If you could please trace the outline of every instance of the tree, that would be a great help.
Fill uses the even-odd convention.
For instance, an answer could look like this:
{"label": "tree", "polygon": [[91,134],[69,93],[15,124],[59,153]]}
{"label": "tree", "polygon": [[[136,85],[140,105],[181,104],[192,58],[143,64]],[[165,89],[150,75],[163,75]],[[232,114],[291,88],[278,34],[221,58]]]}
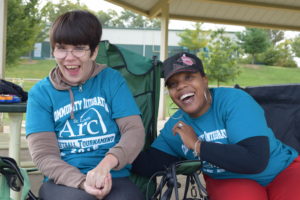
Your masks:
{"label": "tree", "polygon": [[79,1],[79,0],[76,1],[78,2],[73,3],[73,1],[69,0],[59,0],[59,2],[58,3],[54,3],[50,2],[49,0],[41,10],[41,14],[43,22],[45,26],[45,27],[41,33],[41,35],[40,37],[44,39],[48,37],[49,35],[49,30],[51,26],[51,25],[55,20],[57,17],[66,12],[73,10],[78,10],[82,9],[84,10],[88,10],[93,13],[93,11],[89,10],[87,6],[85,5],[81,5]]}
{"label": "tree", "polygon": [[274,47],[278,42],[279,42],[283,40],[284,38],[284,31],[280,30],[275,30],[270,29],[266,30],[270,39],[270,40]]}
{"label": "tree", "polygon": [[100,11],[97,14],[97,15],[101,22],[104,28],[105,27],[128,28],[160,28],[160,20],[156,19],[147,19],[147,18],[127,10],[123,10],[120,14],[113,10],[109,10],[108,12]]}
{"label": "tree", "polygon": [[120,22],[118,13],[116,11],[112,10],[108,10],[107,12],[102,11],[98,11],[96,14],[96,15],[99,19],[103,27],[124,27],[123,23],[121,22]]}
{"label": "tree", "polygon": [[208,45],[210,31],[205,31],[201,29],[202,24],[200,23],[196,23],[194,27],[196,28],[193,30],[187,29],[177,35],[181,38],[181,39],[179,43],[177,43],[181,46],[186,47],[191,50],[196,51],[200,51],[200,49],[207,47],[207,43]]}
{"label": "tree", "polygon": [[294,41],[293,39],[291,46],[292,44],[292,49],[296,56],[296,57],[300,57],[300,35],[298,35],[298,36],[294,38]]}
{"label": "tree", "polygon": [[270,45],[270,41],[269,39],[266,31],[262,29],[252,28],[246,28],[246,30],[241,33],[237,33],[237,36],[240,41],[241,48],[245,50],[244,51],[252,56],[252,64],[254,64],[255,63],[257,54],[261,53],[267,50],[267,49]]}
{"label": "tree", "polygon": [[228,37],[224,36],[224,29],[219,29],[211,34],[211,39],[208,46],[208,55],[203,53],[203,52],[198,54],[204,62],[205,70],[209,79],[216,80],[219,87],[220,82],[226,82],[230,80],[234,80],[240,72],[238,61],[238,55],[240,51],[239,46],[235,43]]}
{"label": "tree", "polygon": [[277,50],[279,55],[278,56],[278,62],[277,60],[276,65],[284,67],[294,68],[298,66],[297,65],[293,59],[291,49],[291,45],[292,41],[290,40],[285,40],[285,41],[276,46],[276,50]]}
{"label": "tree", "polygon": [[151,19],[153,20],[148,19],[143,16],[132,12],[128,10],[123,10],[120,15],[118,19],[123,25],[123,27],[130,28],[160,28],[160,21],[157,19]]}
{"label": "tree", "polygon": [[19,60],[20,56],[33,50],[35,44],[38,39],[39,34],[44,27],[41,21],[41,16],[39,15],[39,11],[37,7],[39,3],[39,0],[32,0],[28,1],[18,0],[9,0],[8,3],[7,29],[6,56],[6,62],[8,65],[8,67]]}

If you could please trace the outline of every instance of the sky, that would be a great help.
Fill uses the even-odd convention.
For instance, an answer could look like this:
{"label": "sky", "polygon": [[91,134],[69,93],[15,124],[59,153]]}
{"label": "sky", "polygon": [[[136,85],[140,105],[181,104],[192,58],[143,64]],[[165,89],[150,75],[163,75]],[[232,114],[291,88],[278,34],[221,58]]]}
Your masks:
{"label": "sky", "polygon": [[[86,5],[92,10],[97,11],[101,10],[106,11],[110,9],[121,12],[123,8],[103,0],[80,0],[81,3]],[[212,30],[216,30],[219,28],[225,28],[226,31],[235,32],[241,31],[245,30],[245,27],[241,26],[225,25],[208,23],[204,23],[202,26],[203,29]],[[193,22],[185,21],[174,20],[170,20],[169,25],[169,29],[192,29],[194,24]],[[285,31],[285,34],[286,38],[292,38],[300,34],[300,32],[292,31]],[[58,0],[50,0],[53,2],[58,2]],[[41,0],[45,2],[49,0]]]}

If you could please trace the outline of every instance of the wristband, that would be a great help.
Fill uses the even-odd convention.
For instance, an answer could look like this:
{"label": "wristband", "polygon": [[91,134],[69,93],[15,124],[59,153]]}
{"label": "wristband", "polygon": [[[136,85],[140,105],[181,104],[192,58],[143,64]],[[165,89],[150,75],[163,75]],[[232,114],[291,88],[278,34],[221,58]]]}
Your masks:
{"label": "wristband", "polygon": [[[199,158],[199,154],[200,154],[200,152],[199,153],[197,152],[197,144],[199,144],[200,145],[200,140],[199,139],[195,142],[195,144],[194,144],[194,151],[193,151],[194,157],[198,157]],[[199,150],[199,151],[201,151]]]}

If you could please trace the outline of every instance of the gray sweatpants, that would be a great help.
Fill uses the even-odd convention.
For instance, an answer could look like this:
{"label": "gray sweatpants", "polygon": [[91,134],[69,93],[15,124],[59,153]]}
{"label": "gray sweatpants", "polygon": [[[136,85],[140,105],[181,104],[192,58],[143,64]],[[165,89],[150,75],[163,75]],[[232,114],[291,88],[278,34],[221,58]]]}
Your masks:
{"label": "gray sweatpants", "polygon": [[[39,198],[42,200],[97,200],[97,198],[87,193],[83,190],[62,185],[58,185],[54,183],[51,179],[50,181],[43,183],[39,191]],[[112,178],[112,188],[110,193],[106,196],[104,200],[144,200],[145,198],[143,194],[141,193],[136,185],[130,181],[128,177],[121,178]]]}

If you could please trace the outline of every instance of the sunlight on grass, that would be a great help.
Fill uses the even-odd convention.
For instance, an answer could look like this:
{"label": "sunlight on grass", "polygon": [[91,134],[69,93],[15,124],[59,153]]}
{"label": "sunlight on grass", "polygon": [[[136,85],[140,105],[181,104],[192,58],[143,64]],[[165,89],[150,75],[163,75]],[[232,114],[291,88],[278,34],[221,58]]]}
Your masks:
{"label": "sunlight on grass", "polygon": [[[300,83],[300,68],[287,68],[274,66],[252,65],[245,65],[241,67],[241,72],[238,77],[234,81],[230,81],[226,83],[221,83],[221,86],[232,87],[236,84],[238,84],[243,87],[252,86],[272,85],[281,84],[289,84]],[[166,113],[167,117],[173,114],[178,109],[171,99],[167,94],[166,97],[166,106],[167,104]],[[216,81],[209,81],[210,87],[217,87]]]}
{"label": "sunlight on grass", "polygon": [[[241,72],[236,80],[230,81],[226,83],[221,83],[221,86],[231,87],[238,83],[241,87],[251,86],[269,85],[276,84],[281,84],[300,83],[300,68],[288,68],[272,66],[254,65],[241,65]],[[18,64],[7,68],[5,72],[5,77],[10,78],[14,78],[16,83],[20,82],[23,88],[27,91],[39,80],[49,75],[49,71],[55,66],[55,60],[23,60]],[[166,97],[166,101],[167,107],[166,112],[166,116],[173,114],[177,110],[177,106],[174,104],[167,94]],[[216,87],[216,81],[209,81],[210,87]],[[26,80],[28,79],[35,79],[33,80]]]}

